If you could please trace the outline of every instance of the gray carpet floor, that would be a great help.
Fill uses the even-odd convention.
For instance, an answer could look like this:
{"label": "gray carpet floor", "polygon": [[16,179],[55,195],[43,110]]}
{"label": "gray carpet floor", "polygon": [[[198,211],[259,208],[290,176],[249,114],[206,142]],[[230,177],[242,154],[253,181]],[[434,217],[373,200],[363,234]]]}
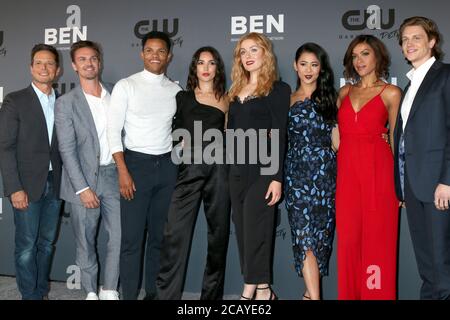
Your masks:
{"label": "gray carpet floor", "polygon": [[[65,282],[51,282],[50,286],[49,299],[52,300],[85,300],[85,294],[82,290],[72,289],[68,289]],[[15,277],[0,276],[0,300],[20,300],[21,298],[19,291],[18,291]],[[200,293],[194,293],[184,292],[182,299],[185,300],[195,300],[199,299]],[[224,296],[224,300],[237,300],[239,297],[235,295]],[[142,290],[138,299],[143,299],[144,293]]]}

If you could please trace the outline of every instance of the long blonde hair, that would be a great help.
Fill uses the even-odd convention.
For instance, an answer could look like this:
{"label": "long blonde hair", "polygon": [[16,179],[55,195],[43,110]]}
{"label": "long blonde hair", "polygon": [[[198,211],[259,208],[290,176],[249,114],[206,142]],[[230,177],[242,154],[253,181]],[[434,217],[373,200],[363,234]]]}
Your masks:
{"label": "long blonde hair", "polygon": [[250,73],[244,69],[241,59],[240,52],[241,46],[243,41],[250,39],[256,42],[258,46],[262,48],[263,52],[263,63],[258,76],[257,88],[253,94],[257,96],[267,96],[270,92],[275,81],[278,80],[278,76],[275,56],[273,52],[272,45],[270,41],[267,37],[259,33],[253,32],[245,35],[240,38],[234,50],[233,57],[233,63],[231,76],[232,84],[228,94],[232,102],[242,89],[248,82],[250,78]]}

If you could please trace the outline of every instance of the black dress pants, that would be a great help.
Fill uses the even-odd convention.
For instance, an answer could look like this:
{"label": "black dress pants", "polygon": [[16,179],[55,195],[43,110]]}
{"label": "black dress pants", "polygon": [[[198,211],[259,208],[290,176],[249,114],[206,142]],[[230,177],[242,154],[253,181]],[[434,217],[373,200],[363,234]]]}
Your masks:
{"label": "black dress pants", "polygon": [[420,276],[423,282],[420,293],[420,299],[450,299],[450,210],[442,211],[436,209],[434,203],[430,203],[422,202],[415,197],[405,174],[405,201],[409,227],[419,272]]}
{"label": "black dress pants", "polygon": [[241,270],[246,284],[253,284],[272,283],[272,273],[273,249],[275,228],[276,206],[267,206],[271,199],[264,199],[272,179],[270,176],[259,176],[253,181],[249,181],[249,174],[243,168],[236,165],[231,165],[229,178],[231,202],[232,206],[232,219],[234,223],[240,259]]}
{"label": "black dress pants", "polygon": [[160,252],[162,244],[164,223],[166,221],[171,198],[177,177],[177,167],[171,160],[170,153],[159,155],[150,155],[126,150],[124,155],[127,166],[136,186],[136,190],[133,200],[129,201],[121,197],[121,225],[122,231],[120,262],[120,281],[122,289],[122,299],[127,300],[136,300],[139,293],[142,270],[142,258],[144,251],[145,237],[145,231],[147,228],[147,237],[145,255],[145,291],[148,296],[156,295],[156,279],[159,271],[160,261]]}
{"label": "black dress pants", "polygon": [[181,164],[179,168],[178,179],[172,199],[167,221],[164,231],[164,237],[163,248],[161,252],[161,267],[157,282],[158,299],[167,300],[181,300],[186,275],[188,258],[192,242],[192,237],[202,199],[208,227],[208,243],[207,258],[203,281],[202,290],[200,300],[213,300],[222,299],[223,295],[227,251],[229,239],[230,213],[230,204],[228,184],[228,169],[227,165],[214,164],[210,165],[204,164]]}

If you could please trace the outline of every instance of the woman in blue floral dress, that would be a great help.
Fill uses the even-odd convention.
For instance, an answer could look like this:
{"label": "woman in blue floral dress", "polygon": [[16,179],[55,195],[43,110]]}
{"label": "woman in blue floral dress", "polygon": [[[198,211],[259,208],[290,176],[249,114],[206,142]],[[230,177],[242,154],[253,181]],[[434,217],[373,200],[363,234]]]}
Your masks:
{"label": "woman in blue floral dress", "polygon": [[294,63],[294,67],[298,76],[297,90],[291,95],[291,105],[288,122],[288,149],[285,164],[285,202],[291,229],[295,266],[297,273],[304,278],[306,289],[302,299],[320,300],[320,277],[328,274],[328,263],[331,252],[334,233],[335,219],[336,156],[332,148],[332,132],[336,122],[336,115],[337,111],[336,102],[337,95],[334,86],[333,75],[326,52],[319,45],[312,43],[306,43],[297,50]]}

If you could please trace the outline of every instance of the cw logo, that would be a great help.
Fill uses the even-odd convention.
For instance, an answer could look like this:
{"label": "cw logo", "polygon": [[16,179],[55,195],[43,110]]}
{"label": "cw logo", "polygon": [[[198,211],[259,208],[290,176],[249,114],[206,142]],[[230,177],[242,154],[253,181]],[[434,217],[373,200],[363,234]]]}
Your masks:
{"label": "cw logo", "polygon": [[142,20],[136,23],[134,29],[134,33],[137,38],[142,39],[148,32],[153,31],[159,30],[167,33],[170,38],[174,37],[178,34],[179,28],[179,19],[175,17],[172,21],[172,30],[169,30],[169,19],[163,19],[162,24],[162,30],[159,26],[159,21],[155,19],[150,21],[151,20]]}
{"label": "cw logo", "polygon": [[344,13],[342,17],[342,24],[345,29],[355,31],[359,30],[363,30],[366,28],[373,30],[374,29],[388,29],[392,28],[395,22],[395,9],[388,9],[388,20],[385,24],[382,19],[383,15],[382,10],[378,5],[369,5],[367,9],[361,12],[361,10],[350,10]]}
{"label": "cw logo", "polygon": [[[183,39],[182,36],[175,37],[179,34],[179,18],[175,18],[171,19],[165,19],[159,20],[155,19],[151,20],[142,20],[137,22],[134,27],[134,33],[137,39],[143,39],[146,34],[151,31],[160,31],[164,32],[171,38],[173,45],[181,47],[183,43]],[[131,45],[134,46],[139,47],[141,43],[135,43]],[[169,26],[171,22],[171,27]]]}

